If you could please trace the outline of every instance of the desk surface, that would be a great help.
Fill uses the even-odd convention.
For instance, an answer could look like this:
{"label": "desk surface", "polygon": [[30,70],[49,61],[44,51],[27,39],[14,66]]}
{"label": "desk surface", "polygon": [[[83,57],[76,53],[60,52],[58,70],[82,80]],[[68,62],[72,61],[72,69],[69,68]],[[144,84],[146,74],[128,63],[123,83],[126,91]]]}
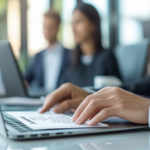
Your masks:
{"label": "desk surface", "polygon": [[149,150],[150,148],[150,130],[142,130],[138,131],[131,131],[112,133],[92,135],[69,137],[61,137],[36,140],[16,141],[10,140],[0,136],[0,150],[111,150]]}

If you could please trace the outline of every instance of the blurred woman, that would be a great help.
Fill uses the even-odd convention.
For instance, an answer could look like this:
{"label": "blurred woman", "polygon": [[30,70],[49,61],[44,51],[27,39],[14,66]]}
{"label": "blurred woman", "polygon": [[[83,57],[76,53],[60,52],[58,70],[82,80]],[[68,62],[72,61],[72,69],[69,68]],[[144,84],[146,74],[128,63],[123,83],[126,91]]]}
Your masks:
{"label": "blurred woman", "polygon": [[116,60],[111,50],[104,50],[104,49],[101,42],[101,22],[100,17],[96,9],[91,5],[83,3],[82,3],[76,7],[73,13],[72,25],[75,41],[77,46],[73,52],[71,52],[71,64],[65,72],[61,78],[60,83],[59,81],[60,86],[63,83],[69,82],[81,87],[86,86],[93,86],[94,82],[93,81],[95,76],[99,75],[114,76],[120,78],[120,74],[118,68]]}

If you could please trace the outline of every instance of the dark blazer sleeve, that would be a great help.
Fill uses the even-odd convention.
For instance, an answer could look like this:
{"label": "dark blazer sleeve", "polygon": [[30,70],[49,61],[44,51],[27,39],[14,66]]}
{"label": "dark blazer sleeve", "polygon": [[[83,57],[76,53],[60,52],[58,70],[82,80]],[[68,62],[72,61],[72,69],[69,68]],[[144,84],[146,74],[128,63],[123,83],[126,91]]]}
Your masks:
{"label": "dark blazer sleeve", "polygon": [[117,62],[115,57],[113,53],[114,52],[110,52],[107,54],[107,58],[105,58],[105,62],[106,68],[105,75],[108,75],[115,76],[121,79],[121,76],[119,71]]}
{"label": "dark blazer sleeve", "polygon": [[35,56],[32,63],[31,64],[26,71],[24,75],[24,79],[27,81],[29,82],[27,83],[31,83],[34,78],[34,72],[36,61],[36,56]]}
{"label": "dark blazer sleeve", "polygon": [[145,96],[150,97],[150,76],[149,76],[147,77],[146,77],[134,83],[124,84],[126,85],[121,86],[121,88],[123,88],[125,90],[129,91],[133,93],[141,96]]}
{"label": "dark blazer sleeve", "polygon": [[57,88],[63,84],[64,83],[68,82],[67,78],[68,79],[67,73],[68,69],[68,68],[70,64],[70,57],[71,51],[65,48],[64,49],[64,54],[62,64],[61,69],[58,80],[57,84]]}

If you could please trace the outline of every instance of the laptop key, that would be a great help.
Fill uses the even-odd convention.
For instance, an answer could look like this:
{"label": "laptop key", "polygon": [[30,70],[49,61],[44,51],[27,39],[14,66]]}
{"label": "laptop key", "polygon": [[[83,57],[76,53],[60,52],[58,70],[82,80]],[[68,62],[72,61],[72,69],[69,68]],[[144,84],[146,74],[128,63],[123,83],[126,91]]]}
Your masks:
{"label": "laptop key", "polygon": [[3,113],[5,123],[9,125],[14,128],[20,132],[28,132],[28,131],[32,132],[33,130],[21,122],[16,119],[12,117],[7,115],[8,114]]}

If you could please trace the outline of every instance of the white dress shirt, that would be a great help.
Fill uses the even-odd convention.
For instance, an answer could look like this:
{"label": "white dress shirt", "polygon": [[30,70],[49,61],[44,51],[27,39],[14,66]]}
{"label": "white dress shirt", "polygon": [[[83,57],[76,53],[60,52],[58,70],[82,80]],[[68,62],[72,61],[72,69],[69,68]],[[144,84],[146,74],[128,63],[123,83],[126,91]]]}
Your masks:
{"label": "white dress shirt", "polygon": [[81,62],[85,65],[87,66],[91,64],[93,60],[93,56],[86,55],[82,55],[81,58]]}
{"label": "white dress shirt", "polygon": [[63,47],[60,43],[56,43],[52,48],[47,48],[49,49],[45,50],[44,59],[44,73],[45,89],[50,92],[54,91],[56,89],[57,83],[59,76],[62,63],[63,55]]}

